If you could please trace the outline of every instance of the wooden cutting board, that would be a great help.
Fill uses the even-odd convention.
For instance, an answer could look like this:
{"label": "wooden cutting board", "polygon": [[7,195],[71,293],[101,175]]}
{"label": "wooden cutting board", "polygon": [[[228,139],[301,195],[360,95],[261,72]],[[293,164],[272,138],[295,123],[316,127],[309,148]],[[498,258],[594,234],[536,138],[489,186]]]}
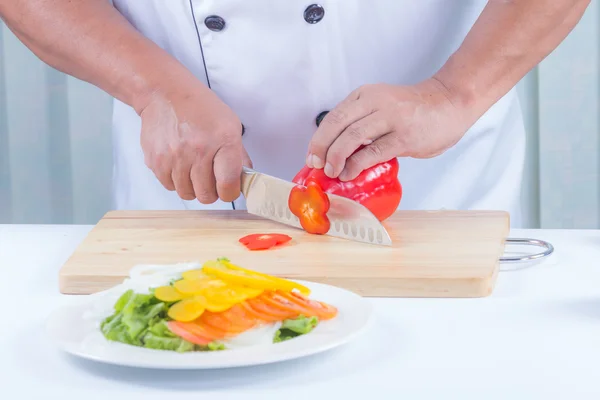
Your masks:
{"label": "wooden cutting board", "polygon": [[[123,280],[132,266],[139,264],[169,264],[194,261],[202,263],[219,257],[226,257],[240,266],[286,278],[308,280],[342,287],[367,297],[481,297],[489,295],[493,290],[505,241],[509,231],[509,214],[498,211],[399,211],[383,223],[393,239],[392,248],[360,243],[326,236],[317,236],[239,211],[115,211],[107,213],[91,231],[60,270],[60,292],[66,294],[89,294],[112,287]],[[294,238],[287,246],[266,251],[249,251],[237,241],[247,233],[286,233]]]}

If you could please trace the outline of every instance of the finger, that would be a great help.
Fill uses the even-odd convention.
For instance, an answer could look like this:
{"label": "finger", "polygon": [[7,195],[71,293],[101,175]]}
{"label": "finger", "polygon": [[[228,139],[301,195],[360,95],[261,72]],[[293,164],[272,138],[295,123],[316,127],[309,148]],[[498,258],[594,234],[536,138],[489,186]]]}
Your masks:
{"label": "finger", "polygon": [[331,178],[336,178],[344,168],[347,159],[361,146],[370,144],[391,131],[389,120],[380,112],[375,112],[363,118],[352,124],[341,133],[328,149],[326,157],[326,164],[324,170],[325,174]]}
{"label": "finger", "polygon": [[212,155],[200,158],[198,158],[192,167],[190,175],[193,186],[195,197],[201,204],[211,204],[217,201],[218,197],[216,189],[216,183],[213,168],[213,159]]}
{"label": "finger", "polygon": [[349,157],[346,161],[345,166],[339,176],[340,181],[348,181],[356,178],[362,171],[382,162],[388,161],[395,157],[398,150],[394,148],[394,144],[395,140],[390,133],[375,141],[371,144],[358,151]]}
{"label": "finger", "polygon": [[147,167],[151,170],[159,181],[167,190],[171,191],[175,191],[175,186],[172,179],[171,162],[168,156],[164,156],[156,154],[145,158],[145,163]]}
{"label": "finger", "polygon": [[335,140],[348,126],[372,113],[374,111],[369,102],[360,99],[358,100],[348,100],[341,103],[324,117],[313,137],[309,145],[309,155],[307,158],[307,165],[312,168],[323,168],[325,165],[325,160],[329,147]]}
{"label": "finger", "polygon": [[176,188],[172,178],[171,172],[169,170],[165,169],[160,169],[156,170],[152,170],[159,181],[165,188],[166,189],[170,191],[175,191]]}
{"label": "finger", "polygon": [[190,174],[192,163],[188,156],[182,155],[176,159],[171,175],[175,188],[179,197],[185,200],[193,200],[195,196],[194,188],[192,183]]}
{"label": "finger", "polygon": [[238,146],[231,145],[222,147],[216,152],[214,159],[214,173],[216,180],[216,187],[219,198],[224,201],[229,202],[236,200],[239,196],[241,192],[241,177],[243,158]]}

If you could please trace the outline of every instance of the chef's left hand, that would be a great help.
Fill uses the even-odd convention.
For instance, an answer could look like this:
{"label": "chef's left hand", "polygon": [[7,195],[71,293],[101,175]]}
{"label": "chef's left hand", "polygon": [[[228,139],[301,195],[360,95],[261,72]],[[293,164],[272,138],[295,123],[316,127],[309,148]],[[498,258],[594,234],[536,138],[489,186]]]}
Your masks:
{"label": "chef's left hand", "polygon": [[[401,86],[385,84],[366,85],[356,90],[325,116],[311,140],[306,164],[313,168],[324,168],[325,174],[332,178],[338,177],[344,181],[354,179],[364,170],[376,164],[398,157],[429,158],[439,155],[457,143],[474,121],[470,121],[464,111],[454,102],[451,94],[439,80],[430,79],[411,86]],[[355,152],[361,145],[367,145],[362,150]]]}

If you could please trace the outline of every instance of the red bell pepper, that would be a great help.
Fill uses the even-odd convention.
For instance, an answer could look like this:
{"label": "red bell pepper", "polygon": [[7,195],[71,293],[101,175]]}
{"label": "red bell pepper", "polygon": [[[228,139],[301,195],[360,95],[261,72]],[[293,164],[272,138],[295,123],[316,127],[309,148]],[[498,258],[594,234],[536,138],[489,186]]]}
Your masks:
{"label": "red bell pepper", "polygon": [[354,179],[350,181],[344,181],[326,176],[322,169],[313,169],[306,166],[300,170],[293,180],[295,184],[306,185],[311,182],[316,182],[324,192],[337,195],[351,199],[361,204],[371,211],[380,221],[387,219],[395,212],[402,198],[402,187],[398,178],[399,164],[396,157],[388,161],[373,166],[363,171]]}
{"label": "red bell pepper", "polygon": [[302,186],[295,186],[291,191],[288,201],[288,205],[291,212],[299,218],[301,225],[306,232],[314,234],[326,234],[330,228],[330,221],[327,215],[330,205],[329,198],[323,191],[317,182],[310,182],[306,183],[306,187]]}

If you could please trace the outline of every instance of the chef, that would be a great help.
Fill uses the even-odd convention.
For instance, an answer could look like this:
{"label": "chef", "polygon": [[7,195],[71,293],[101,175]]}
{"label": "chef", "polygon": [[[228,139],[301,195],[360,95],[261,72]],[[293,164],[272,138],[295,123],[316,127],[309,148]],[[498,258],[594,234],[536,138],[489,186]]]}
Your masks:
{"label": "chef", "polygon": [[301,0],[0,0],[0,16],[14,33],[46,64],[98,86],[115,98],[113,120],[114,164],[114,207],[120,209],[243,209],[245,200],[240,195],[240,174],[243,164],[290,181],[304,165],[323,169],[328,176],[349,180],[376,163],[399,157],[403,196],[400,209],[497,209],[510,211],[513,227],[520,224],[520,194],[525,152],[525,133],[515,86],[523,76],[553,50],[577,24],[590,0],[368,0],[323,0],[317,3]]}

